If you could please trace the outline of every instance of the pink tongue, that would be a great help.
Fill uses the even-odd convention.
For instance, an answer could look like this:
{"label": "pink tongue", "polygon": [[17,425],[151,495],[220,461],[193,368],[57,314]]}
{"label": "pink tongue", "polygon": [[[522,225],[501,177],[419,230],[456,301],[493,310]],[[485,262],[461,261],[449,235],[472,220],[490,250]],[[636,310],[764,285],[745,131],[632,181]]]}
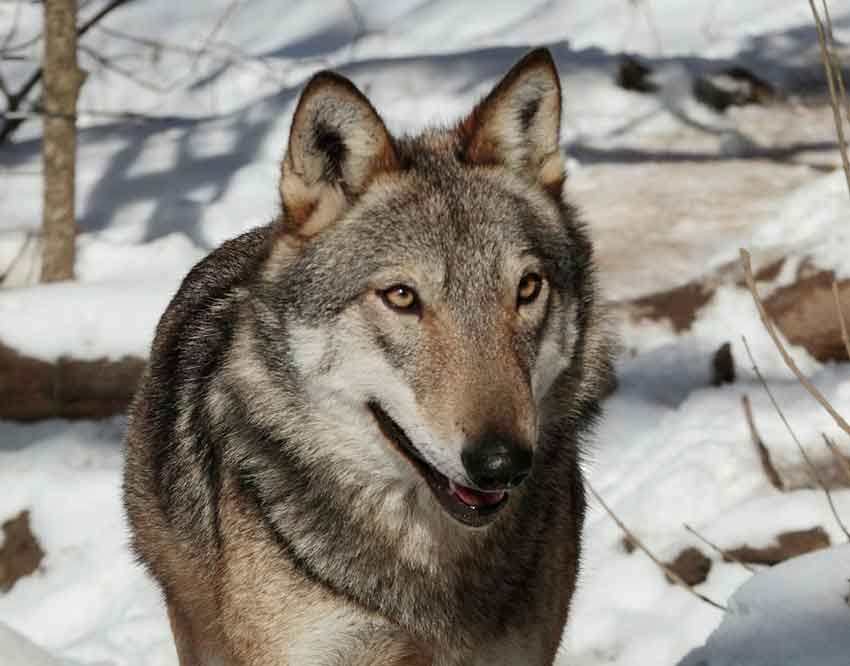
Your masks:
{"label": "pink tongue", "polygon": [[456,483],[452,483],[452,493],[465,504],[473,507],[486,506],[491,506],[500,502],[506,496],[506,491],[486,492],[476,491]]}

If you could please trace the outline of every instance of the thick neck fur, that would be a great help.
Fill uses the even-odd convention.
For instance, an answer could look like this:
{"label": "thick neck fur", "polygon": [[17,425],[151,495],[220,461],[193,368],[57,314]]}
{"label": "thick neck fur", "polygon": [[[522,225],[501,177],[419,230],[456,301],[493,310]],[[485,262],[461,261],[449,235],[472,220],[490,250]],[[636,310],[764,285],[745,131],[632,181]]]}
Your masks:
{"label": "thick neck fur", "polygon": [[[443,513],[412,469],[410,482],[388,484],[352,474],[334,462],[332,434],[313,421],[305,404],[275,405],[273,410],[259,399],[272,385],[290,382],[286,366],[270,366],[262,349],[269,322],[242,320],[241,348],[233,350],[227,363],[230,375],[229,404],[236,422],[244,424],[239,433],[222,433],[218,441],[229,441],[223,459],[227,474],[235,475],[243,491],[251,497],[284,553],[305,576],[347,598],[351,603],[389,618],[423,641],[471,646],[503,634],[507,628],[534,622],[535,600],[545,543],[555,540],[577,542],[584,505],[578,461],[578,443],[570,433],[577,432],[576,424],[552,416],[544,428],[533,472],[525,487],[513,494],[509,506],[493,525],[479,530],[465,527]],[[581,379],[566,372],[561,390]],[[296,394],[290,389],[271,394]],[[419,612],[424,603],[429,612]],[[254,309],[245,307],[244,316]]]}

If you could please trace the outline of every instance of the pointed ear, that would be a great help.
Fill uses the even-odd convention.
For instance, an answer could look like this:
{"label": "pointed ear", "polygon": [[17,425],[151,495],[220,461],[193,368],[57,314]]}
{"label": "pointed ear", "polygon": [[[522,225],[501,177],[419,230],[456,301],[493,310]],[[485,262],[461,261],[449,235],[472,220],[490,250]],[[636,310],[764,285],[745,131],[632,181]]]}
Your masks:
{"label": "pointed ear", "polygon": [[364,192],[377,174],[396,169],[398,164],[392,140],[383,122],[367,98],[348,79],[328,71],[314,75],[302,93],[294,114],[287,152],[283,162],[280,188],[283,207],[285,232],[308,239],[339,218],[358,196]]}
{"label": "pointed ear", "polygon": [[500,82],[460,125],[463,160],[473,164],[505,166],[529,181],[538,183],[559,199],[565,177],[563,159],[559,150],[561,107],[561,93],[559,77],[549,50],[542,48],[533,51],[520,60]]}

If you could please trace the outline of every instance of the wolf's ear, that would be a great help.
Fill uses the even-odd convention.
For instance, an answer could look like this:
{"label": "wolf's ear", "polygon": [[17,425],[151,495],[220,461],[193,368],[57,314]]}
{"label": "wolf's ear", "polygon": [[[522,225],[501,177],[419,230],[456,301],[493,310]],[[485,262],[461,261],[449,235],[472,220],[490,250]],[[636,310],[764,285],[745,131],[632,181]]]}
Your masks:
{"label": "wolf's ear", "polygon": [[397,159],[391,138],[383,122],[367,98],[347,79],[337,74],[325,71],[313,76],[303,91],[294,114],[287,152],[283,162],[280,188],[285,217],[285,232],[303,238],[309,238],[339,218],[358,196],[363,193],[377,174],[397,168]]}
{"label": "wolf's ear", "polygon": [[503,165],[530,181],[539,183],[559,199],[565,177],[563,159],[559,150],[561,106],[561,93],[559,77],[549,49],[541,48],[533,51],[521,59],[460,125],[463,159],[469,163]]}

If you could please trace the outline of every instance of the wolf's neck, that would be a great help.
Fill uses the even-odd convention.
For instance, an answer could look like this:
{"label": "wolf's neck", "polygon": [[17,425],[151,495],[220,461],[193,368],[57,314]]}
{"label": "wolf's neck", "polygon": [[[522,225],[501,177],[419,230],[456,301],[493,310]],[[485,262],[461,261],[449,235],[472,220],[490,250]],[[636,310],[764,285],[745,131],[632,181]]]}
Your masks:
{"label": "wolf's neck", "polygon": [[[323,586],[357,606],[386,617],[425,640],[462,643],[487,638],[479,635],[484,627],[493,633],[523,615],[523,603],[529,600],[529,584],[538,571],[542,548],[539,541],[545,528],[543,514],[534,514],[519,495],[516,506],[485,530],[470,530],[446,516],[442,522],[422,515],[416,489],[388,488],[389,498],[377,490],[342,484],[331,470],[323,471],[297,454],[295,443],[276,440],[260,430],[249,435],[255,445],[253,454],[242,460],[236,473],[241,491],[252,498],[266,525],[281,548],[281,553],[308,579]],[[537,548],[514,547],[528,529]],[[428,601],[428,614],[419,612],[424,599]]]}

